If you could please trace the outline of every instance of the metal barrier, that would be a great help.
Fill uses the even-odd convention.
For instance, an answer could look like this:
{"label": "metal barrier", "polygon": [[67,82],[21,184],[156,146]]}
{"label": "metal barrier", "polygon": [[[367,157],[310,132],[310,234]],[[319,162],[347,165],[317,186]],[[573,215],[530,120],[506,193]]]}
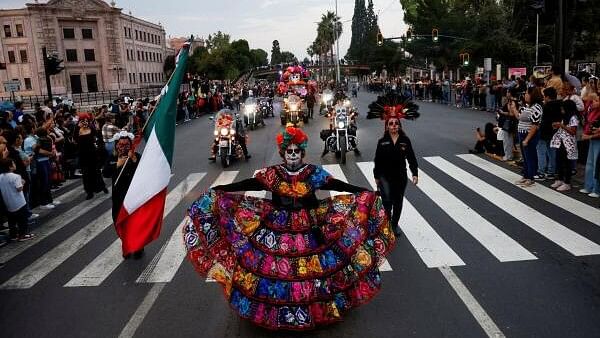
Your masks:
{"label": "metal barrier", "polygon": [[[92,92],[69,94],[68,95],[60,94],[54,95],[55,98],[60,97],[64,99],[70,98],[76,106],[91,105],[98,105],[109,104],[119,97],[119,94],[117,90],[108,90],[110,91]],[[125,89],[121,90],[121,96],[127,96],[133,98],[144,98],[157,96],[161,91],[163,87],[151,87],[143,88]],[[0,96],[0,101],[23,102],[24,109],[33,109],[36,102],[42,105],[47,98],[45,95],[34,95],[32,96],[23,96],[14,98]]]}

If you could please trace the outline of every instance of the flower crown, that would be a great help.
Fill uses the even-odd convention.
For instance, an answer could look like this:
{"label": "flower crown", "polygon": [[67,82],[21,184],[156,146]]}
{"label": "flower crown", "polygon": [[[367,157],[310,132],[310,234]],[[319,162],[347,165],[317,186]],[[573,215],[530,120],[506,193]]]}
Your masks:
{"label": "flower crown", "polygon": [[291,127],[287,127],[285,130],[277,135],[277,143],[280,150],[283,151],[291,144],[296,144],[300,148],[304,150],[307,146],[308,142],[308,136],[299,128]]}

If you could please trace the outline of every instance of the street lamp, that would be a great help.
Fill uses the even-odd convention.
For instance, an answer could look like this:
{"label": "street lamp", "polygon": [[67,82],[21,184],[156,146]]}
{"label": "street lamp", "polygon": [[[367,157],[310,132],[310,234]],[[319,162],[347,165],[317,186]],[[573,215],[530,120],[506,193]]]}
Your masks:
{"label": "street lamp", "polygon": [[470,57],[469,53],[461,53],[459,56],[461,59],[463,66],[468,66],[470,61]]}
{"label": "street lamp", "polygon": [[438,42],[439,38],[438,33],[439,35],[438,29],[434,28],[432,30],[432,38],[433,42]]}
{"label": "street lamp", "polygon": [[379,31],[377,35],[377,44],[378,46],[382,46],[384,41],[384,39],[382,33]]}
{"label": "street lamp", "polygon": [[407,40],[408,42],[412,42],[413,37],[412,30],[410,27],[407,31]]}

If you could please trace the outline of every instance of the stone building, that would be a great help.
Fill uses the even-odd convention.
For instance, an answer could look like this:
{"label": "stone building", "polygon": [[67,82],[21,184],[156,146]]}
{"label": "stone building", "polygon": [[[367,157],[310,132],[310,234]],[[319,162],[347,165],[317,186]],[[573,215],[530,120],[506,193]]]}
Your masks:
{"label": "stone building", "polygon": [[[25,8],[0,10],[0,62],[4,67],[0,67],[0,81],[19,80],[21,84],[21,91],[16,95],[46,95],[46,86],[42,50],[45,46],[50,54],[55,54],[63,60],[64,72],[51,76],[52,90],[54,94],[76,93],[158,86],[164,83],[163,64],[167,51],[164,27],[160,25],[152,23],[125,13],[113,1],[110,5],[100,0],[51,0],[46,3],[27,3]],[[8,94],[0,85],[0,96],[5,98]]]}

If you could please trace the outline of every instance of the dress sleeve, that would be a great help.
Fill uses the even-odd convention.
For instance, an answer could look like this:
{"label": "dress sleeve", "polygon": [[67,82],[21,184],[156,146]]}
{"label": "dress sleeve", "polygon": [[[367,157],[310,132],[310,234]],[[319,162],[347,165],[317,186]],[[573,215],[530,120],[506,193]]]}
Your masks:
{"label": "dress sleeve", "polygon": [[265,190],[263,185],[255,178],[250,178],[241,181],[225,185],[221,185],[213,187],[212,189],[217,190],[228,192],[245,191],[258,191]]}
{"label": "dress sleeve", "polygon": [[406,157],[409,164],[409,168],[412,174],[412,176],[418,176],[418,166],[417,159],[412,146],[412,143],[407,138],[407,142]]}
{"label": "dress sleeve", "polygon": [[324,190],[331,190],[343,192],[357,193],[365,191],[369,191],[368,189],[346,183],[337,179],[332,178],[319,189]]}

